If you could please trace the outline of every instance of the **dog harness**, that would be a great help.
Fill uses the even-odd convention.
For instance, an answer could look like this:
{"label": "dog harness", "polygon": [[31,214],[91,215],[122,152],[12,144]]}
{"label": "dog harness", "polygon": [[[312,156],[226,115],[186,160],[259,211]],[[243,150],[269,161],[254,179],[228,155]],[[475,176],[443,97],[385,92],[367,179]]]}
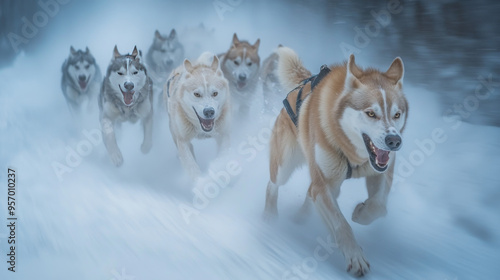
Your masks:
{"label": "dog harness", "polygon": [[[293,89],[287,94],[287,98],[284,99],[283,102],[285,108],[292,121],[297,128],[298,124],[298,120],[299,112],[301,106],[303,102],[302,96],[303,88],[307,83],[311,82],[311,92],[308,94],[312,93],[312,91],[327,74],[331,71],[327,65],[322,65],[318,74],[312,76],[301,81],[297,87]],[[288,100],[288,95],[299,88],[299,91],[297,97],[295,112],[297,113],[294,113],[290,104]]]}
{"label": "dog harness", "polygon": [[[312,76],[301,81],[298,86],[290,91],[287,96],[283,101],[284,106],[290,118],[297,128],[298,126],[298,119],[300,108],[305,98],[311,94],[313,90],[321,81],[331,70],[327,65],[322,65],[318,74]],[[295,109],[295,114],[288,100],[288,95],[299,88],[299,91],[297,97]],[[311,89],[307,96],[302,99],[303,88],[307,83],[311,83]],[[346,179],[350,179],[352,175],[352,168],[348,159],[346,157],[347,165],[347,170]]]}
{"label": "dog harness", "polygon": [[179,75],[179,73],[177,73],[171,77],[167,80],[167,97],[170,98],[170,84],[173,79]]}

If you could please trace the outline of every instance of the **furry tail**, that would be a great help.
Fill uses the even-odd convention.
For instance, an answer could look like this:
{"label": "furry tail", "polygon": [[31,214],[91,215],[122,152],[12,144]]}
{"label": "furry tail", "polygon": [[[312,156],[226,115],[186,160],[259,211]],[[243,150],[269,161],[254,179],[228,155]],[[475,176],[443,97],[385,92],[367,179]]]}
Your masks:
{"label": "furry tail", "polygon": [[204,65],[209,66],[212,64],[214,55],[213,53],[206,51],[200,55],[196,61],[196,64],[200,65]]}
{"label": "furry tail", "polygon": [[311,72],[304,67],[301,61],[296,53],[291,49],[287,47],[279,47],[277,51],[279,58],[278,66],[277,70],[280,82],[287,91],[292,89],[296,87],[298,83],[307,78],[311,76]]}

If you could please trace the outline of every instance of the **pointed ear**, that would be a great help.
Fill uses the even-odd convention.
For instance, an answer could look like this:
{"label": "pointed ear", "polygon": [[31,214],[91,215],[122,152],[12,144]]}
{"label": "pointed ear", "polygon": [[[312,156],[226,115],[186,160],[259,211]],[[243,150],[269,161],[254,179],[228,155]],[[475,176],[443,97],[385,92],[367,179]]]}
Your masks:
{"label": "pointed ear", "polygon": [[184,65],[184,69],[189,73],[193,73],[192,72],[194,68],[190,61],[187,59],[185,59],[183,65]]}
{"label": "pointed ear", "polygon": [[70,51],[71,55],[75,55],[77,53],[73,46],[70,46]]}
{"label": "pointed ear", "polygon": [[346,87],[350,87],[357,88],[361,82],[357,79],[361,76],[362,72],[356,65],[355,62],[355,55],[351,54],[348,61],[346,68],[346,76],[345,85]]}
{"label": "pointed ear", "polygon": [[138,51],[136,46],[135,45],[132,53],[131,55],[135,58],[134,59],[137,57],[138,53]]}
{"label": "pointed ear", "polygon": [[155,33],[155,38],[158,39],[162,40],[163,38],[158,30],[156,30]]}
{"label": "pointed ear", "polygon": [[88,46],[86,46],[86,48],[85,53],[88,54],[90,53]]}
{"label": "pointed ear", "polygon": [[255,43],[254,42],[253,48],[257,49],[257,51],[260,45],[260,39],[259,37]]}
{"label": "pointed ear", "polygon": [[219,60],[217,56],[215,55],[214,54],[212,63],[210,67],[215,73],[219,68]]}
{"label": "pointed ear", "polygon": [[240,43],[240,42],[236,33],[234,33],[232,41],[232,45],[236,45]]}
{"label": "pointed ear", "polygon": [[387,77],[395,82],[395,84],[404,82],[403,81],[404,75],[404,65],[402,60],[400,57],[396,57],[387,71],[384,73]]}
{"label": "pointed ear", "polygon": [[115,59],[120,56],[121,56],[121,55],[118,50],[117,47],[117,46],[116,44],[113,51],[113,55],[114,59]]}
{"label": "pointed ear", "polygon": [[169,35],[170,40],[171,39],[174,39],[175,38],[177,34],[176,35],[176,30],[174,29],[172,29]]}

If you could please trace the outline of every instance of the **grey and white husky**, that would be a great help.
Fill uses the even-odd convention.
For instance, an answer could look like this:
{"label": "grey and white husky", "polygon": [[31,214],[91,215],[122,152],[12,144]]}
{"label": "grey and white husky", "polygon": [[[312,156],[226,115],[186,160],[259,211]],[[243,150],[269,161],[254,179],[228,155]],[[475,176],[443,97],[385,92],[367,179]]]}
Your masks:
{"label": "grey and white husky", "polygon": [[98,93],[102,77],[100,69],[96,63],[95,59],[86,46],[85,51],[80,50],[76,51],[71,45],[70,50],[70,55],[64,62],[62,66],[62,74],[61,87],[68,106],[73,115],[79,114],[84,103],[87,103],[87,106],[90,110],[96,103],[95,99]]}
{"label": "grey and white husky", "polygon": [[153,42],[146,55],[146,63],[148,67],[149,74],[153,81],[154,91],[156,94],[161,95],[165,83],[173,69],[174,69],[182,63],[184,59],[184,48],[179,40],[175,29],[172,29],[168,36],[161,35],[157,29],[155,32]]}
{"label": "grey and white husky", "polygon": [[152,105],[153,97],[152,80],[147,74],[146,68],[141,62],[139,53],[135,46],[132,54],[121,55],[115,45],[113,53],[113,57],[107,69],[106,76],[103,82],[99,98],[100,120],[104,144],[112,161],[117,167],[123,164],[123,158],[115,137],[115,125],[120,124],[126,121],[134,123],[141,119],[144,135],[143,142],[141,146],[141,151],[146,154],[150,151],[152,144],[152,121],[153,109]]}

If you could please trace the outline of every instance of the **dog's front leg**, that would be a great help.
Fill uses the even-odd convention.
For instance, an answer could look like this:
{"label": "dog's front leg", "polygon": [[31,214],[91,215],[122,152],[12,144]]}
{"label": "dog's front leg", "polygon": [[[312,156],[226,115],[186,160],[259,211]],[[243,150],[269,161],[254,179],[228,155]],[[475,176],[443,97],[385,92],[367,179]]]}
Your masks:
{"label": "dog's front leg", "polygon": [[145,154],[149,152],[152,146],[152,131],[153,123],[152,112],[150,112],[142,121],[144,135],[143,142],[141,146],[141,151]]}
{"label": "dog's front leg", "polygon": [[[338,204],[336,200],[343,180],[342,179],[332,180],[327,184],[324,179],[317,175],[313,174],[319,174],[319,172],[313,172],[312,177],[311,192],[314,203],[323,220],[335,238],[337,245],[343,254],[347,265],[347,271],[356,276],[363,276],[369,272],[369,264],[365,257],[361,248],[357,243],[351,228],[341,212]],[[334,200],[331,196],[332,191],[334,194]]]}
{"label": "dog's front leg", "polygon": [[378,218],[383,217],[387,214],[386,206],[388,197],[392,184],[395,160],[393,158],[388,169],[385,173],[366,177],[366,185],[369,197],[364,202],[357,205],[352,215],[352,220],[357,223],[364,225],[368,225]]}
{"label": "dog's front leg", "polygon": [[73,88],[68,88],[67,91],[66,101],[67,101],[68,108],[72,117],[74,118],[81,117],[79,102],[80,102],[78,94]]}
{"label": "dog's front leg", "polygon": [[217,146],[217,153],[219,157],[223,154],[223,153],[228,151],[230,147],[230,138],[228,133],[222,133],[224,134],[220,135],[216,138]]}
{"label": "dog's front leg", "polygon": [[114,165],[118,167],[123,164],[123,158],[120,150],[117,144],[115,134],[114,125],[112,120],[105,117],[101,119],[101,126],[103,139],[105,146],[112,161]]}
{"label": "dog's front leg", "polygon": [[176,141],[180,160],[183,167],[188,173],[188,174],[192,180],[195,180],[200,177],[201,172],[199,167],[194,156],[192,146],[190,142],[183,139],[177,139]]}
{"label": "dog's front leg", "polygon": [[89,88],[89,94],[87,100],[87,109],[86,107],[87,112],[92,113],[95,108],[96,110],[96,103],[95,101],[97,97],[96,96],[100,89],[99,90],[100,85],[98,84],[90,84],[91,88]]}

